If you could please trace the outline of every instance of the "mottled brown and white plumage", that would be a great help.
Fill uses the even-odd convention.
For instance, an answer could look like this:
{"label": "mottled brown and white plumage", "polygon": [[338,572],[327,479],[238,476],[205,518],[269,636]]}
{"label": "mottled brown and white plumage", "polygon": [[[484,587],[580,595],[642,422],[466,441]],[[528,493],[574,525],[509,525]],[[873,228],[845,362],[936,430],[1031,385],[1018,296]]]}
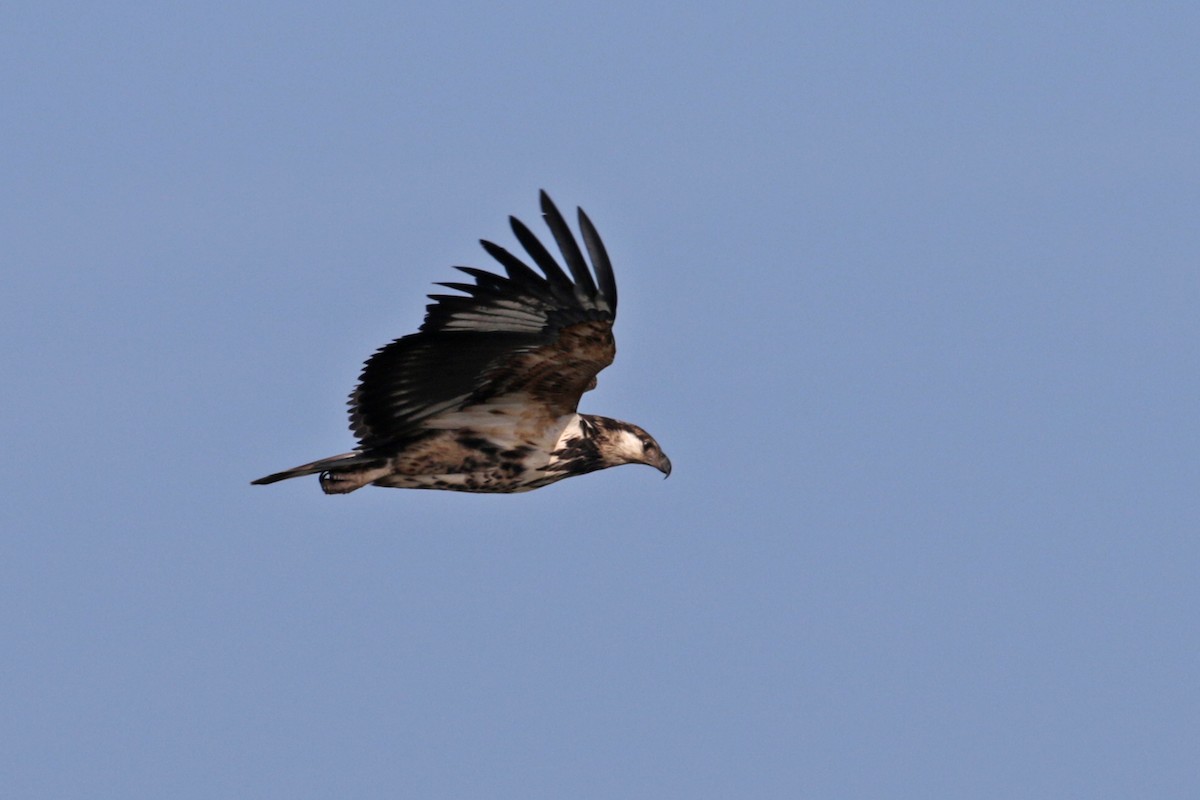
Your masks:
{"label": "mottled brown and white plumage", "polygon": [[325,493],[348,493],[365,485],[505,493],[531,490],[568,477],[628,463],[648,464],[669,475],[672,465],[655,440],[637,425],[576,412],[581,395],[596,386],[596,375],[613,361],[615,350],[612,328],[617,305],[617,289],[608,255],[594,227],[582,209],[578,210],[579,227],[591,268],[568,225],[544,191],[540,196],[543,215],[570,275],[521,221],[509,217],[515,236],[542,275],[508,251],[486,240],[480,244],[504,269],[505,275],[459,266],[475,283],[439,283],[462,294],[434,294],[420,330],[382,347],[366,363],[350,400],[350,426],[359,443],[353,452],[327,458],[255,480],[258,485],[318,473]]}

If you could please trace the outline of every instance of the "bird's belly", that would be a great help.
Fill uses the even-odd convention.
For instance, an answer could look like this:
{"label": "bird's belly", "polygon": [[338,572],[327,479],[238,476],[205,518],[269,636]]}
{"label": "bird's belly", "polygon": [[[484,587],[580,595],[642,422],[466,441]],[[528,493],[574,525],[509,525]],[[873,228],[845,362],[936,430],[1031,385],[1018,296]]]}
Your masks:
{"label": "bird's belly", "polygon": [[499,471],[478,471],[471,473],[448,473],[432,475],[411,475],[392,474],[373,482],[376,486],[396,488],[444,490],[477,493],[517,493],[531,490],[547,483],[543,474],[527,479],[523,476],[515,476]]}
{"label": "bird's belly", "polygon": [[447,420],[454,427],[438,430],[389,458],[390,473],[373,481],[374,485],[395,488],[418,488],[487,493],[510,493],[530,490],[551,483],[559,476],[545,472],[550,452],[561,434],[563,424],[556,420],[538,427],[528,425],[514,426],[515,420],[490,413],[469,415],[464,411]]}

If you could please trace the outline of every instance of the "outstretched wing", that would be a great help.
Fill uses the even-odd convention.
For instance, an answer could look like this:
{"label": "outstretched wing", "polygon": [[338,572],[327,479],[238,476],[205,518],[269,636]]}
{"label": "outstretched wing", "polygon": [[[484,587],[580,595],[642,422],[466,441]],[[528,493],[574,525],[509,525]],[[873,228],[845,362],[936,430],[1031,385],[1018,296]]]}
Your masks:
{"label": "outstretched wing", "polygon": [[592,269],[563,217],[543,190],[540,195],[542,213],[561,252],[571,277],[524,224],[510,216],[513,233],[543,275],[503,248],[484,240],[480,244],[505,270],[504,276],[471,267],[457,267],[476,282],[438,284],[464,293],[460,295],[434,294],[419,332],[400,338],[376,352],[366,363],[350,401],[351,428],[364,450],[416,434],[424,420],[443,412],[506,395],[516,395],[552,418],[575,410],[582,394],[594,386],[597,373],[612,362],[616,351],[611,329],[617,307],[617,291],[609,258],[597,232],[582,209],[578,210],[580,230]]}

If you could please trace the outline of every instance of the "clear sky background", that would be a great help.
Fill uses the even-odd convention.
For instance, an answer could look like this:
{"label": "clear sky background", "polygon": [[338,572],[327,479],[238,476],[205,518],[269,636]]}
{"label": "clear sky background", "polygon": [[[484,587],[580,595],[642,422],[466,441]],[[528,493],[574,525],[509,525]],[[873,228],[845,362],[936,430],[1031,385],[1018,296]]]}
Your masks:
{"label": "clear sky background", "polygon": [[[0,21],[0,350],[3,456],[0,462],[0,795],[15,798],[1193,798],[1200,790],[1200,11],[1188,3],[668,3],[117,3],[9,3]],[[251,488],[250,479],[352,447],[343,405],[364,357],[420,324],[427,292],[457,264],[489,265],[477,238],[513,245],[508,213],[544,232],[535,200],[542,186],[565,208],[584,205],[605,238],[621,285],[620,354],[581,409],[637,422],[657,437],[675,463],[672,477],[628,466],[513,497],[370,489],[324,497],[313,479]]]}

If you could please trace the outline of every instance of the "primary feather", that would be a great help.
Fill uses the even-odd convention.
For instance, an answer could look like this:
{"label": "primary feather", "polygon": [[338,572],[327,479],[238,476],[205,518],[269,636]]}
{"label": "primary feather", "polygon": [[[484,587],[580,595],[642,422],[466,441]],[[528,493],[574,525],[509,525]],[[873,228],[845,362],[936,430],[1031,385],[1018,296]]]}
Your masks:
{"label": "primary feather", "polygon": [[461,294],[433,294],[420,330],[382,347],[366,363],[350,399],[350,428],[359,441],[356,450],[257,479],[257,485],[319,472],[326,493],[346,493],[366,485],[486,492],[523,492],[568,477],[626,463],[646,463],[669,475],[670,463],[653,438],[635,424],[576,412],[581,395],[596,385],[596,375],[613,361],[616,352],[612,331],[617,305],[616,284],[608,254],[590,219],[579,208],[578,218],[587,258],[558,209],[543,190],[540,195],[542,213],[566,265],[566,271],[524,223],[510,216],[512,232],[541,274],[507,250],[487,240],[480,244],[505,269],[502,275],[471,267],[457,267],[475,281],[438,284]]}

